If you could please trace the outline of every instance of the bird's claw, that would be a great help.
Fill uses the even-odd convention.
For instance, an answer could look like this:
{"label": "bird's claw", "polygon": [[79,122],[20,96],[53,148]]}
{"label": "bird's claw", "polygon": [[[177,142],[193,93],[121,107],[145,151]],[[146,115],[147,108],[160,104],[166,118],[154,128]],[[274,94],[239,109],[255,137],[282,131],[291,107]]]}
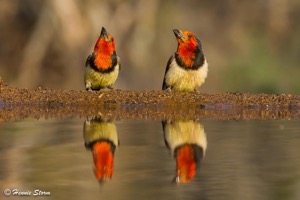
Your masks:
{"label": "bird's claw", "polygon": [[171,87],[169,87],[165,90],[168,92],[172,92],[172,91]]}
{"label": "bird's claw", "polygon": [[108,89],[113,90],[115,89],[111,86],[107,86]]}

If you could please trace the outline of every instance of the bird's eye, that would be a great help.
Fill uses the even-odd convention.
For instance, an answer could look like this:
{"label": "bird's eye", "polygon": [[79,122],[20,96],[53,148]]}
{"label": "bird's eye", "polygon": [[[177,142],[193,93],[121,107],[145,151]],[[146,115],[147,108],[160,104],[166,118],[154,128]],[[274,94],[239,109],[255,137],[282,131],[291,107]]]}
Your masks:
{"label": "bird's eye", "polygon": [[193,37],[190,35],[188,35],[188,39],[191,39]]}

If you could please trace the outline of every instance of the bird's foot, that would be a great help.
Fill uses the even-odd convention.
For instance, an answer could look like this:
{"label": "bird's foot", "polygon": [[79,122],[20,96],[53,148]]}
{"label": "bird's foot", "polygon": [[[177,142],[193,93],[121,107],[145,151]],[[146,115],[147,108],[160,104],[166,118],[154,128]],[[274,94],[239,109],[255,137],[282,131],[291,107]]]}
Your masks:
{"label": "bird's foot", "polygon": [[111,86],[107,86],[108,89],[113,90],[115,89]]}
{"label": "bird's foot", "polygon": [[171,92],[172,92],[172,88],[170,87],[169,87],[164,91]]}
{"label": "bird's foot", "polygon": [[87,91],[92,93],[95,94],[98,92],[94,90],[93,90],[90,88],[86,88]]}

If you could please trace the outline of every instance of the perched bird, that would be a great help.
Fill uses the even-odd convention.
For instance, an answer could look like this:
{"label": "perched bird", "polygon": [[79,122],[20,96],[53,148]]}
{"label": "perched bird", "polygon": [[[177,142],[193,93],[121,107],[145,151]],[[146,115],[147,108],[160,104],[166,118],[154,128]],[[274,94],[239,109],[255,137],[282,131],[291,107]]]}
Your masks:
{"label": "perched bird", "polygon": [[207,141],[203,126],[199,123],[195,122],[191,120],[178,120],[174,121],[162,121],[163,128],[164,138],[166,146],[170,149],[171,153],[176,161],[176,172],[175,181],[178,183],[188,183],[194,178],[202,160],[205,154],[207,146]]}
{"label": "perched bird", "polygon": [[208,64],[204,55],[201,44],[200,40],[192,33],[187,31],[182,31],[175,29],[173,31],[176,37],[178,44],[177,50],[169,59],[167,64],[163,82],[162,90],[189,91],[196,91],[204,82],[207,76],[208,70]]}
{"label": "perched bird", "polygon": [[113,122],[106,121],[100,118],[95,117],[94,119],[84,121],[83,132],[84,140],[86,148],[92,151],[94,166],[94,173],[99,182],[102,183],[109,181],[113,177],[114,163],[114,155],[115,151],[119,144],[116,126]]}
{"label": "perched bird", "polygon": [[115,82],[118,76],[119,72],[121,68],[120,59],[117,55],[115,49],[115,45],[113,36],[107,33],[106,28],[102,27],[101,33],[95,45],[93,53],[89,55],[86,61],[86,67],[84,77],[85,87],[88,91],[104,89],[105,88],[113,89],[112,86]]}

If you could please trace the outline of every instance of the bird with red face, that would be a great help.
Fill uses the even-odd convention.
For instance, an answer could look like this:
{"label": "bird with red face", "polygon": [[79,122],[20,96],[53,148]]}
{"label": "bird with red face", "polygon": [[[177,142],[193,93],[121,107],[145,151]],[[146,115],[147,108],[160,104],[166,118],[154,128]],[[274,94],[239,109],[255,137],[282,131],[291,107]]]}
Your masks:
{"label": "bird with red face", "polygon": [[113,36],[107,33],[106,28],[102,27],[101,33],[95,45],[93,53],[89,55],[86,61],[86,67],[84,77],[84,81],[86,90],[91,91],[98,90],[106,88],[113,89],[113,85],[118,77],[119,72],[121,68],[120,59],[116,53],[114,40]]}
{"label": "bird with red face", "polygon": [[176,37],[178,44],[177,51],[172,55],[168,61],[163,81],[162,90],[184,91],[187,92],[191,91],[195,91],[204,83],[207,76],[208,70],[208,64],[204,55],[201,44],[200,40],[192,33],[188,31],[182,31],[175,29],[173,31]]}

